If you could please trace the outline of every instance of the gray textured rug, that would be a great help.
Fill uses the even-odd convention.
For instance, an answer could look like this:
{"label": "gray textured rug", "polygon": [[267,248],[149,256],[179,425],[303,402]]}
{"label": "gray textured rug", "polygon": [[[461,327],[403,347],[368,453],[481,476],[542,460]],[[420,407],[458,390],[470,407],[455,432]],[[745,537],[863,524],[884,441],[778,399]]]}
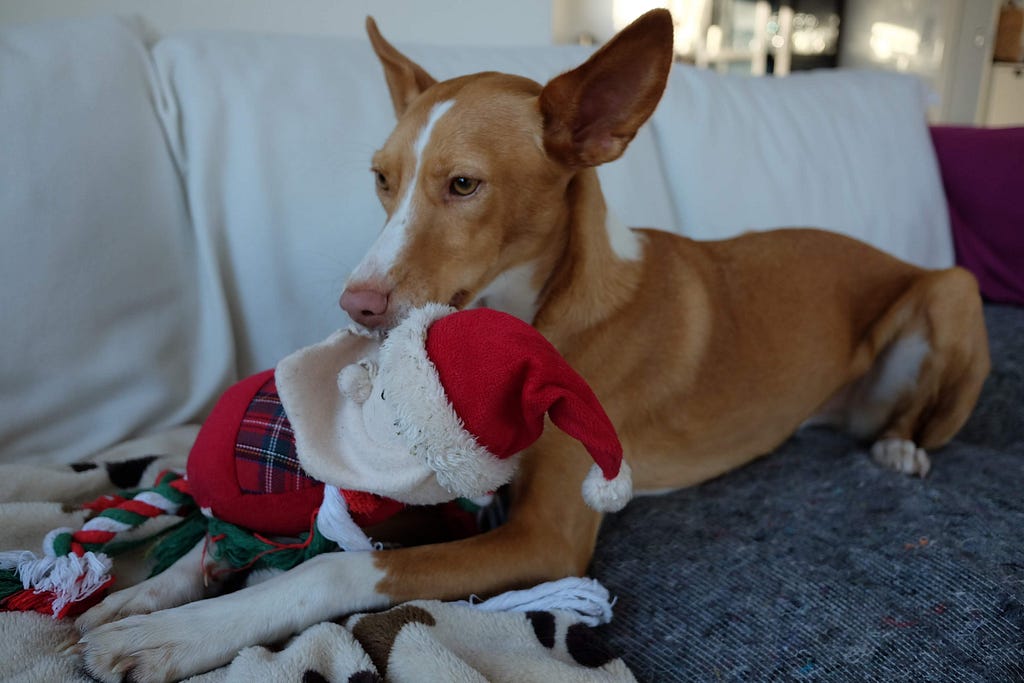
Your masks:
{"label": "gray textured rug", "polygon": [[986,310],[994,367],[972,419],[953,443],[933,455],[933,471],[925,481],[897,475],[873,465],[862,445],[828,430],[807,430],[793,437],[776,452],[740,470],[700,486],[658,498],[639,499],[605,521],[591,573],[619,597],[613,622],[601,633],[612,651],[620,654],[641,681],[1024,681],[1024,320],[1024,309],[991,305]]}

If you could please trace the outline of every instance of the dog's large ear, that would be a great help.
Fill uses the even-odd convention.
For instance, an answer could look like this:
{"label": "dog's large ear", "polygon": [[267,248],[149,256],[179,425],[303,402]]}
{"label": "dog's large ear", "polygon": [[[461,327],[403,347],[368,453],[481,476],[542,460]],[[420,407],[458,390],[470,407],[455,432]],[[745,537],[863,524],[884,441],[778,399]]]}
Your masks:
{"label": "dog's large ear", "polygon": [[382,64],[396,114],[399,118],[403,114],[409,105],[418,95],[436,82],[422,67],[410,60],[382,37],[373,18],[368,16],[366,20],[366,29],[373,48]]}
{"label": "dog's large ear", "polygon": [[540,106],[544,124],[544,142],[548,155],[572,168],[594,166],[614,160],[622,154],[641,126],[654,111],[664,90],[673,57],[673,25],[671,15],[667,10],[654,10],[645,14],[624,29],[579,67],[553,79],[544,88],[540,96]]}

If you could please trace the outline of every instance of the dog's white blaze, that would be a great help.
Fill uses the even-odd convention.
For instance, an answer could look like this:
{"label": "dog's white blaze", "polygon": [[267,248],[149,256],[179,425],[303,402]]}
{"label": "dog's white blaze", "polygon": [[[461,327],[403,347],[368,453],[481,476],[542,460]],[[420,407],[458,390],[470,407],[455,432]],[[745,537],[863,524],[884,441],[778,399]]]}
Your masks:
{"label": "dog's white blaze", "polygon": [[532,262],[515,267],[504,272],[482,290],[470,307],[487,307],[508,313],[528,323],[532,322],[538,307],[538,292],[533,283],[536,268],[536,264]]}
{"label": "dog's white blaze", "polygon": [[448,100],[434,105],[423,128],[418,135],[413,147],[415,162],[413,173],[401,197],[397,208],[389,219],[366,255],[350,277],[350,282],[385,276],[397,261],[408,239],[408,227],[412,224],[414,216],[414,196],[422,164],[423,154],[430,141],[434,129],[439,121],[454,105],[454,100]]}
{"label": "dog's white blaze", "polygon": [[606,227],[611,245],[614,252],[620,259],[631,261],[639,260],[642,253],[641,236],[635,231],[626,226],[620,219],[609,210],[606,217]]}

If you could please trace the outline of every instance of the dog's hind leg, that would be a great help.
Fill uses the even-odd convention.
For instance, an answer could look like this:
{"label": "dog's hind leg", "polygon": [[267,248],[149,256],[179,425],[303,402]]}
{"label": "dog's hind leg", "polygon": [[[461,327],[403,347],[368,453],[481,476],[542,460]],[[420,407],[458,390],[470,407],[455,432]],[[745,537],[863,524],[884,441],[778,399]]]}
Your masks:
{"label": "dog's hind leg", "polygon": [[927,451],[940,447],[949,441],[965,422],[976,402],[989,368],[988,344],[977,285],[972,275],[959,267],[922,274],[882,317],[872,330],[868,343],[881,349],[868,373],[850,388],[848,429],[857,436],[876,439],[871,449],[873,459],[884,466],[904,473],[925,476],[931,468]]}

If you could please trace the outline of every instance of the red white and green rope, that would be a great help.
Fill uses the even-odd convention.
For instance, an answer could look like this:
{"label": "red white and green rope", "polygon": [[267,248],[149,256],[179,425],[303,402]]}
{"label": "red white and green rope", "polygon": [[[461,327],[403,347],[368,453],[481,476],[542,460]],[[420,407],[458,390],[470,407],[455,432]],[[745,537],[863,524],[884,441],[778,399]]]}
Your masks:
{"label": "red white and green rope", "polygon": [[[20,583],[20,589],[5,595],[0,589],[0,610],[51,613],[56,618],[80,614],[98,601],[113,581],[111,551],[119,537],[138,528],[148,520],[165,515],[176,515],[195,503],[188,492],[186,479],[170,471],[159,474],[154,488],[141,490],[130,498],[108,495],[81,506],[98,514],[76,531],[66,527],[53,530],[44,537],[41,556],[29,551],[0,552],[0,570]],[[279,543],[247,530],[209,517],[202,533],[217,544],[218,554],[226,556],[228,571],[252,566],[261,561],[270,567],[286,569],[314,554],[338,547],[350,551],[365,551],[381,547],[372,542],[352,519],[343,496],[337,488],[326,485],[324,500],[313,522],[320,539],[311,532],[302,543]],[[185,537],[185,546],[191,547],[190,529],[186,527],[181,535],[172,534],[166,548],[172,560],[181,554],[175,544]]]}
{"label": "red white and green rope", "polygon": [[99,513],[77,531],[67,528],[56,528],[44,537],[41,556],[29,551],[12,551],[0,553],[0,570],[13,571],[22,584],[22,590],[6,597],[0,603],[0,607],[10,610],[50,612],[57,618],[82,611],[98,599],[113,580],[111,573],[112,561],[104,549],[120,535],[137,528],[152,518],[176,514],[182,507],[192,503],[182,476],[170,471],[159,474],[155,487],[140,492],[131,498],[105,496],[85,506]]}
{"label": "red white and green rope", "polygon": [[354,552],[382,549],[382,545],[371,540],[352,518],[342,491],[332,486],[324,486],[324,498],[312,521],[311,530],[294,543],[282,543],[209,516],[208,511],[196,512],[186,481],[181,475],[169,471],[159,474],[154,488],[141,490],[130,498],[108,495],[81,506],[98,513],[78,530],[60,528],[49,532],[43,540],[41,557],[30,551],[0,552],[0,610],[51,613],[55,619],[80,614],[100,600],[113,580],[111,554],[115,553],[124,536],[155,517],[193,513],[183,523],[175,526],[152,551],[158,559],[155,574],[171,564],[204,536],[215,545],[215,556],[226,566],[222,573],[257,567],[285,570],[317,554],[338,549]]}

